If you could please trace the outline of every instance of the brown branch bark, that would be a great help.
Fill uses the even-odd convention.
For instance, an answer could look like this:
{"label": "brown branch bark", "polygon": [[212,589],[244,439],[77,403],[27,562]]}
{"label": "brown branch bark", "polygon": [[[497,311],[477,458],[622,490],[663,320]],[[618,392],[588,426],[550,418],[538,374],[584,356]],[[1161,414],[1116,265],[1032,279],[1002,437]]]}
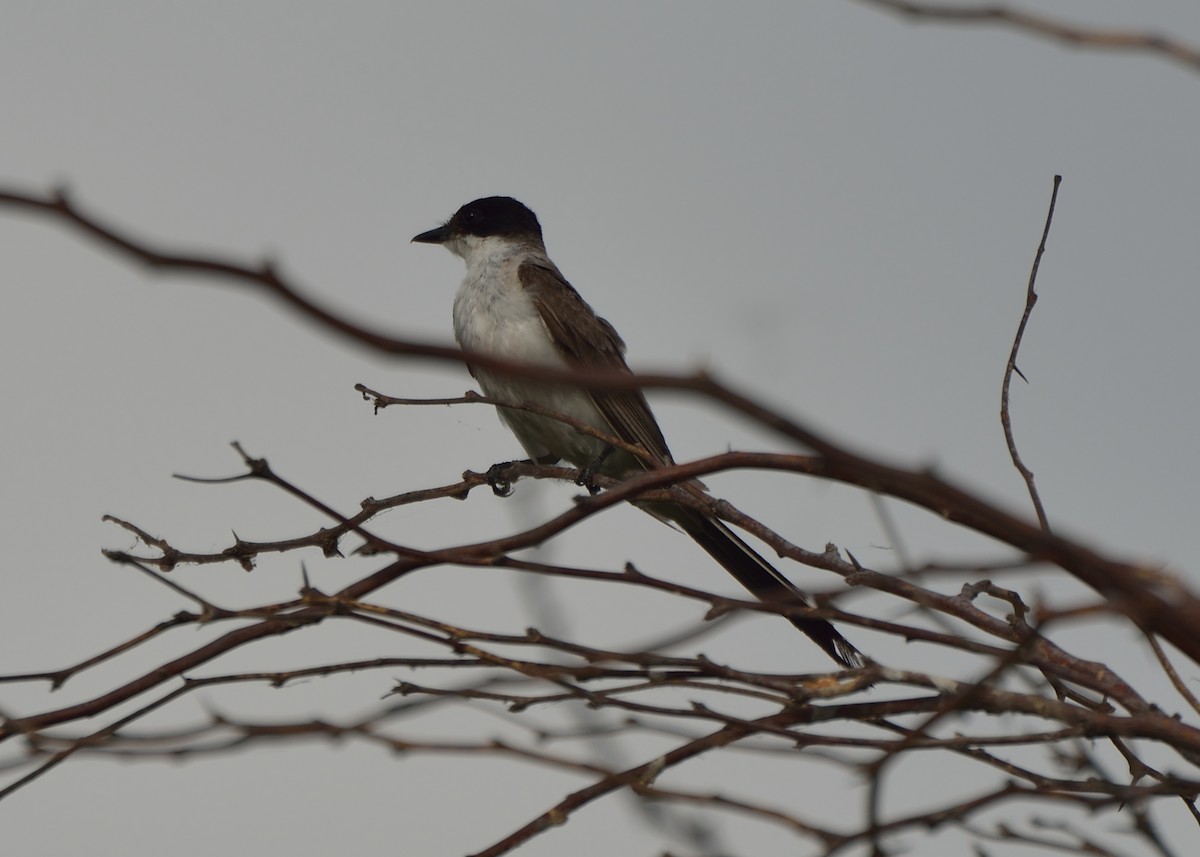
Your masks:
{"label": "brown branch bark", "polygon": [[1149,32],[1109,28],[1103,29],[1071,24],[1055,18],[996,4],[967,6],[958,4],[911,2],[907,0],[859,0],[865,3],[892,11],[913,19],[955,24],[989,24],[1007,27],[1031,35],[1054,40],[1073,47],[1124,52],[1143,52],[1176,62],[1200,72],[1200,50],[1193,46],[1166,36]]}

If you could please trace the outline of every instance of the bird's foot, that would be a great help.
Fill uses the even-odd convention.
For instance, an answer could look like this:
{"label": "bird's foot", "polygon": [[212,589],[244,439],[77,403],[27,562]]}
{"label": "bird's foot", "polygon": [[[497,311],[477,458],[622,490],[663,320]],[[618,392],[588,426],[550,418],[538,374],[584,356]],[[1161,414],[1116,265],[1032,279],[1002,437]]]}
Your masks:
{"label": "bird's foot", "polygon": [[614,446],[606,445],[603,451],[590,463],[579,470],[575,480],[575,484],[586,488],[590,495],[594,496],[600,492],[600,487],[595,484],[594,479],[595,475],[614,451]]}
{"label": "bird's foot", "polygon": [[487,483],[495,495],[501,497],[511,496],[514,491],[513,484],[520,475],[516,476],[511,472],[512,468],[523,465],[551,465],[556,463],[559,459],[551,454],[535,459],[523,459],[497,463],[488,468],[486,475]]}
{"label": "bird's foot", "polygon": [[511,496],[514,491],[513,483],[515,480],[510,471],[514,465],[533,463],[528,459],[496,463],[489,467],[486,473],[487,484],[492,489],[494,496],[505,497]]}

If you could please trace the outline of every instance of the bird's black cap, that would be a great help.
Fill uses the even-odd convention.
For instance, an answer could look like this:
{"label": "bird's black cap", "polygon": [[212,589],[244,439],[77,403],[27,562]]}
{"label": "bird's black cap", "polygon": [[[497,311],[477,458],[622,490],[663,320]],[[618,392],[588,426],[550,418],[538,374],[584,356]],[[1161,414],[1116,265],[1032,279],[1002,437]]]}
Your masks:
{"label": "bird's black cap", "polygon": [[507,196],[492,196],[478,199],[464,205],[442,226],[414,236],[412,242],[440,244],[458,236],[471,235],[482,237],[495,236],[535,236],[540,240],[542,236],[541,227],[534,212],[517,200]]}

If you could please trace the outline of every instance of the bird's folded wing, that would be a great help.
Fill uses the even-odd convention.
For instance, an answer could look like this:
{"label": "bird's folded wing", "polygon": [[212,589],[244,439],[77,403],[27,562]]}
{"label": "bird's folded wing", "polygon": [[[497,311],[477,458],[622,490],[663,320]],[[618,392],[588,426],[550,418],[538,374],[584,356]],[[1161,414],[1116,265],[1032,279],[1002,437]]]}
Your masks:
{"label": "bird's folded wing", "polygon": [[[554,266],[528,262],[519,267],[519,279],[533,300],[553,342],[569,365],[589,369],[606,369],[630,373],[624,358],[624,344],[612,325],[596,314]],[[672,463],[671,453],[641,390],[590,393],[597,407],[608,423],[613,435],[628,443],[639,445],[649,453],[648,466]]]}

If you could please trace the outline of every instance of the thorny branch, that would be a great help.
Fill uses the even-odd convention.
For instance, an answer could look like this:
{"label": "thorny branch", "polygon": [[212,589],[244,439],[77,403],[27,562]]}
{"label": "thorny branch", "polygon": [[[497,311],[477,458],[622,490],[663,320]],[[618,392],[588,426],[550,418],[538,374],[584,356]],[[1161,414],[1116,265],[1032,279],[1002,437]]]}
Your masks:
{"label": "thorny branch", "polygon": [[[470,498],[489,476],[468,471],[456,480],[379,499],[366,497],[353,512],[339,511],[235,445],[245,471],[219,479],[182,478],[228,487],[251,479],[269,484],[328,519],[324,528],[272,542],[241,539],[218,551],[190,551],[128,520],[107,518],[145,545],[142,550],[106,551],[106,557],[149,577],[192,605],[98,654],[58,669],[0,677],[0,683],[44,682],[54,689],[101,665],[119,666],[131,651],[151,649],[183,626],[211,631],[210,639],[96,697],[0,721],[0,742],[20,738],[25,751],[0,758],[0,770],[13,774],[0,798],[28,785],[79,753],[141,759],[213,756],[269,742],[352,738],[395,752],[502,756],[584,776],[587,783],[478,854],[504,855],[610,793],[734,812],[785,827],[827,855],[862,846],[883,854],[900,833],[955,825],[975,838],[1114,854],[1064,822],[1049,831],[1011,820],[992,826],[1001,807],[1033,801],[1044,814],[1054,805],[1115,813],[1159,853],[1169,854],[1149,811],[1166,798],[1193,808],[1199,790],[1200,734],[1190,693],[1155,638],[1160,635],[1193,662],[1200,662],[1200,599],[1173,577],[1107,556],[1049,531],[1033,483],[1017,452],[1007,405],[1008,385],[1035,297],[1033,287],[1050,220],[1048,216],[1005,378],[1003,422],[1012,458],[1025,476],[1041,524],[1004,510],[931,472],[898,467],[856,453],[707,375],[571,373],[520,365],[364,329],[320,306],[269,265],[250,267],[219,258],[163,251],[80,209],[61,192],[45,196],[0,190],[0,204],[50,215],[125,256],[159,270],[216,276],[277,297],[309,321],[387,355],[469,362],[531,378],[572,382],[597,389],[670,388],[686,391],[747,416],[796,444],[796,454],[729,452],[654,470],[618,483],[598,477],[603,492],[502,537],[419,548],[378,532],[378,517],[390,508]],[[774,674],[679,651],[692,634],[666,633],[656,645],[603,649],[531,628],[519,633],[472,627],[373,600],[406,574],[441,566],[486,568],[651,591],[697,604],[706,617],[801,612],[872,631],[878,639],[914,642],[913,651],[954,653],[958,678],[895,665],[908,651],[880,647],[863,670],[826,674]],[[807,608],[727,598],[631,566],[619,570],[534,562],[517,552],[554,540],[578,524],[628,500],[667,498],[729,521],[791,560],[838,576],[846,585]],[[844,483],[909,503],[992,539],[1009,553],[986,562],[936,563],[921,569],[875,569],[831,545],[808,550],[724,500],[688,488],[691,479],[746,468]],[[202,690],[257,683],[277,688],[381,669],[423,670],[426,682],[400,681],[385,702],[359,718],[253,723],[224,713],[176,731],[135,731],[147,714]],[[862,812],[830,821],[753,798],[680,787],[691,759],[720,751],[824,761],[860,773],[869,784]],[[223,654],[302,628],[349,621],[438,652],[319,664],[300,669],[199,676],[196,672]],[[230,608],[201,593],[210,566],[231,565],[250,571],[263,556],[296,552],[332,563],[350,554],[385,558],[377,568],[328,595],[306,582],[295,596],[246,608]],[[1142,685],[1052,639],[1060,628],[1083,616],[1136,625],[1146,634],[1185,706],[1146,697]],[[891,761],[916,755],[948,754],[978,767],[979,787],[970,794],[934,794],[923,812],[891,811],[886,798],[900,775]],[[401,719],[454,705],[496,711],[512,729],[505,738],[434,740],[405,732]],[[1091,586],[1104,599],[1084,607],[1026,603],[1019,592],[990,580],[1034,565],[1067,573]],[[633,741],[640,734],[671,742],[671,747],[620,766],[582,759],[572,745],[590,737]],[[434,400],[397,399],[358,385],[377,408],[426,404],[496,404],[477,394]],[[505,478],[572,480],[569,468],[516,462]],[[565,728],[558,715],[566,707],[597,711],[605,719]],[[854,612],[836,604],[848,594],[876,599]],[[940,588],[927,578],[935,570],[937,580],[960,577],[960,588]],[[1104,770],[1114,759],[1128,771],[1122,778]],[[100,728],[80,729],[84,720],[110,717]],[[595,430],[542,410],[583,432]]]}
{"label": "thorny branch", "polygon": [[1017,367],[1017,357],[1025,331],[1038,297],[1035,289],[1037,276],[1049,233],[1062,176],[1055,175],[1051,198],[1040,242],[1036,251],[1027,287],[1025,307],[1015,335],[1009,358],[1006,365],[1001,391],[1001,422],[1011,459],[1024,480],[1040,524],[1046,532],[1050,529],[1045,510],[1034,482],[1034,474],[1024,463],[1017,449],[1009,408],[1011,379],[1014,373],[1024,376]]}

